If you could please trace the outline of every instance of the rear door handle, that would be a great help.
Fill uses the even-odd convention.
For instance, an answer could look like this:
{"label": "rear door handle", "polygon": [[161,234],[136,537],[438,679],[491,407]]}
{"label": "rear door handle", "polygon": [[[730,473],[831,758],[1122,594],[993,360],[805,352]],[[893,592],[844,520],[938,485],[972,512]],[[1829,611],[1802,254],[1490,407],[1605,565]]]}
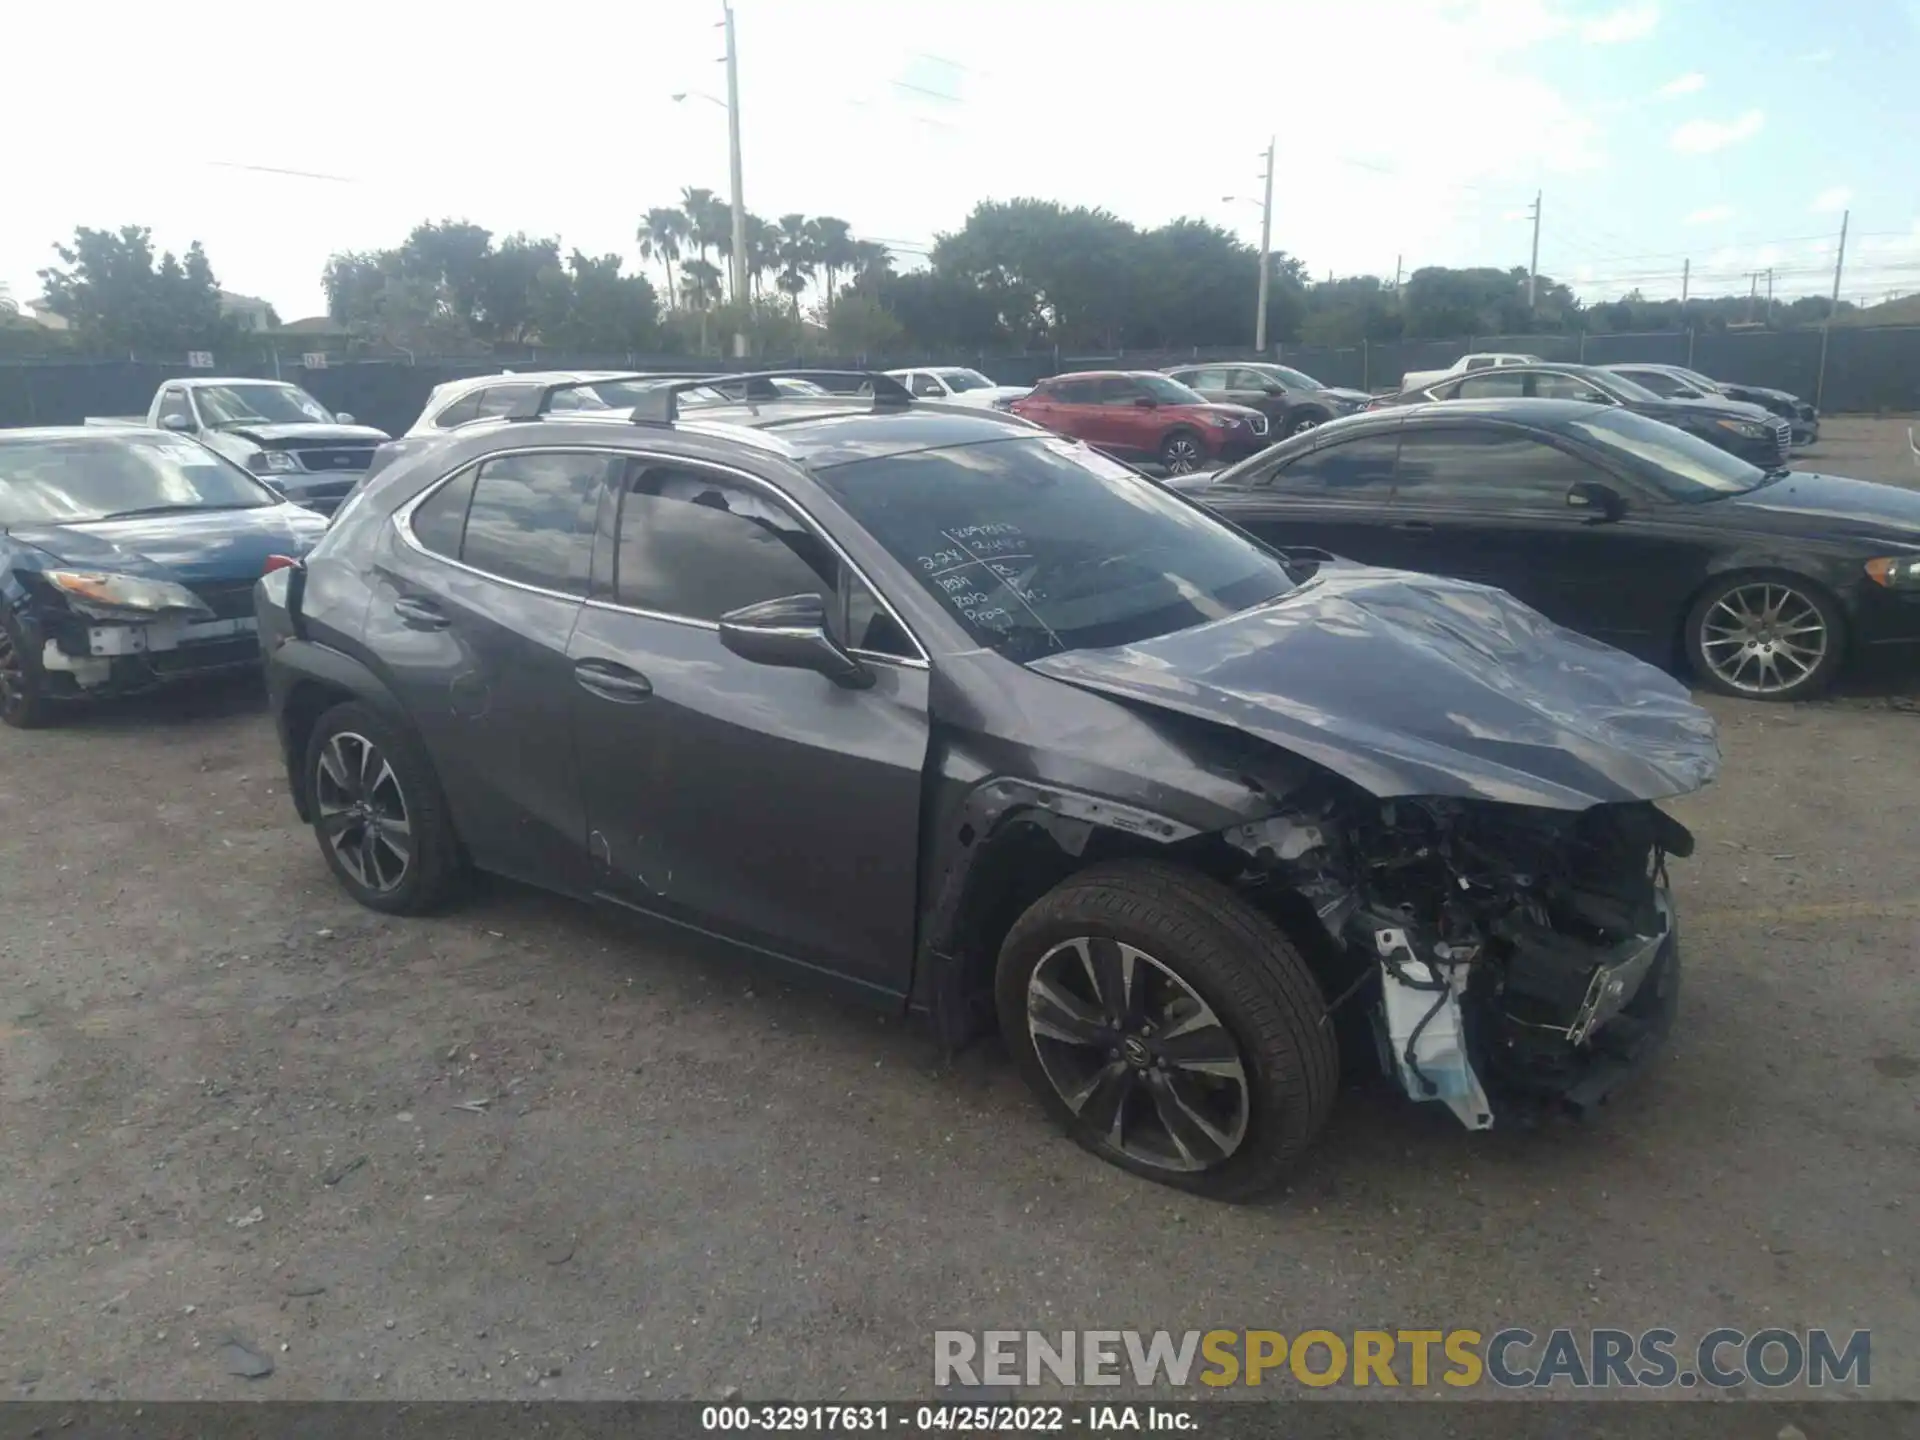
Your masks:
{"label": "rear door handle", "polygon": [[404,596],[394,602],[393,611],[409,629],[436,630],[447,628],[451,620],[435,602],[420,597]]}
{"label": "rear door handle", "polygon": [[625,666],[607,660],[585,659],[575,663],[576,682],[590,692],[616,703],[637,703],[650,697],[653,693],[650,681],[643,675]]}

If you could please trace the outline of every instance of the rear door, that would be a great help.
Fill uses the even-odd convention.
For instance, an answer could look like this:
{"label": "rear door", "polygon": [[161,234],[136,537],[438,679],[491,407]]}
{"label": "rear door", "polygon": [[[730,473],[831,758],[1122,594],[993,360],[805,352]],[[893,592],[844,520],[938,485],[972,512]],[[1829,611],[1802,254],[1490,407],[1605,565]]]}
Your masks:
{"label": "rear door", "polygon": [[1092,442],[1101,408],[1097,401],[1097,381],[1090,379],[1049,382],[1034,406],[1023,402],[1021,413],[1060,433]]}
{"label": "rear door", "polygon": [[1087,432],[1080,436],[1098,448],[1129,458],[1150,457],[1158,453],[1160,433],[1165,423],[1157,408],[1136,403],[1147,398],[1145,391],[1128,376],[1103,376],[1092,383],[1095,403],[1088,407]]}
{"label": "rear door", "polygon": [[598,505],[619,457],[587,449],[549,448],[502,454],[468,466],[400,511],[375,554],[365,641],[389,666],[390,678],[432,754],[461,836],[479,867],[573,894],[585,890],[585,819],[564,701],[574,685],[568,646],[586,592]]}
{"label": "rear door", "polygon": [[[914,944],[922,775],[928,744],[928,667],[912,638],[832,545],[776,488],[747,476],[664,458],[634,461],[600,524],[605,563],[567,651],[572,675],[551,703],[569,705],[582,772],[595,890],[628,906],[897,995],[907,988]],[[733,608],[802,593],[822,595],[840,637],[875,675],[871,689],[846,689],[816,673],[751,664],[722,646],[715,622]]]}

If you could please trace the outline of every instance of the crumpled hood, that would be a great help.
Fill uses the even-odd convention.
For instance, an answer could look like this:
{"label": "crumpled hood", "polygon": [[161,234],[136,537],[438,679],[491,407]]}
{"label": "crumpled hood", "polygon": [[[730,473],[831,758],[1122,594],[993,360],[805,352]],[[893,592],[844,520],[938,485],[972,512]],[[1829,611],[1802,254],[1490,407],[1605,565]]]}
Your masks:
{"label": "crumpled hood", "polygon": [[258,579],[269,555],[303,555],[328,528],[325,519],[296,505],[284,504],[246,509],[207,511],[66,524],[10,527],[11,538],[40,550],[60,565],[170,580],[190,585]]}
{"label": "crumpled hood", "polygon": [[1696,791],[1714,779],[1720,761],[1716,724],[1670,676],[1611,647],[1564,629],[1499,590],[1465,582],[1368,567],[1330,566],[1272,604],[1129,646],[1061,653],[1031,663],[1031,669],[1089,690],[1230,726],[1314,761],[1377,796],[1433,795],[1574,810],[1600,803],[1660,799]]}
{"label": "crumpled hood", "polygon": [[335,444],[378,444],[391,437],[376,428],[359,425],[316,423],[242,423],[218,428],[216,433],[241,437],[271,447]]}

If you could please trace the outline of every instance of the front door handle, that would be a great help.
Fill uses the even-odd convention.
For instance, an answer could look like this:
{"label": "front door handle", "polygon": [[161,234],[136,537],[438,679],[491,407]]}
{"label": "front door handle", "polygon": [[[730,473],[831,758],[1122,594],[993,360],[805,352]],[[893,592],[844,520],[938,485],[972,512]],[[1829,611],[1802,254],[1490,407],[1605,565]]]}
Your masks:
{"label": "front door handle", "polygon": [[445,629],[450,623],[450,619],[436,602],[419,597],[404,596],[394,602],[394,612],[408,629],[435,630]]}
{"label": "front door handle", "polygon": [[625,666],[607,660],[585,659],[575,663],[576,682],[590,692],[617,703],[636,703],[651,697],[653,691],[649,680],[643,675]]}

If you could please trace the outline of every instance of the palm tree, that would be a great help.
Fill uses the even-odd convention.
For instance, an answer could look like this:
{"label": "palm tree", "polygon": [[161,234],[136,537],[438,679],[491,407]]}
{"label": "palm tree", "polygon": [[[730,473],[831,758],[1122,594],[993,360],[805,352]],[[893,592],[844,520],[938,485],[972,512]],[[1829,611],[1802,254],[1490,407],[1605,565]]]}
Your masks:
{"label": "palm tree", "polygon": [[805,216],[799,213],[790,213],[779,218],[776,258],[780,268],[776,281],[779,289],[791,298],[795,318],[799,317],[799,298],[812,280],[817,261],[814,240]]}
{"label": "palm tree", "polygon": [[11,294],[9,285],[5,281],[0,281],[0,314],[17,314],[18,307]]}
{"label": "palm tree", "polygon": [[757,298],[762,291],[762,278],[777,267],[777,229],[763,217],[749,213],[745,225],[748,252],[747,267],[752,294]]}
{"label": "palm tree", "polygon": [[704,258],[689,259],[683,266],[680,284],[680,293],[688,308],[697,312],[701,319],[701,353],[705,353],[708,341],[707,329],[709,312],[721,296],[721,276],[718,267]]}
{"label": "palm tree", "polygon": [[717,258],[721,263],[729,302],[738,302],[741,297],[733,294],[733,268],[731,263],[733,248],[732,207],[730,203],[716,198],[712,203],[709,213],[710,238]]}
{"label": "palm tree", "polygon": [[717,201],[712,191],[696,187],[684,187],[681,208],[687,218],[689,238],[704,261],[712,247],[714,231],[711,213]]}
{"label": "palm tree", "polygon": [[643,260],[662,259],[665,265],[669,306],[675,303],[674,262],[681,257],[683,243],[689,237],[689,223],[685,214],[680,210],[668,207],[659,207],[648,210],[636,236],[640,255]]}
{"label": "palm tree", "polygon": [[861,240],[853,243],[854,258],[852,264],[858,279],[871,282],[885,278],[892,273],[893,258],[889,249],[884,245],[877,242]]}
{"label": "palm tree", "polygon": [[814,218],[809,225],[818,263],[826,274],[826,300],[829,311],[835,299],[837,274],[852,267],[856,260],[855,245],[848,222],[837,217],[820,216]]}

